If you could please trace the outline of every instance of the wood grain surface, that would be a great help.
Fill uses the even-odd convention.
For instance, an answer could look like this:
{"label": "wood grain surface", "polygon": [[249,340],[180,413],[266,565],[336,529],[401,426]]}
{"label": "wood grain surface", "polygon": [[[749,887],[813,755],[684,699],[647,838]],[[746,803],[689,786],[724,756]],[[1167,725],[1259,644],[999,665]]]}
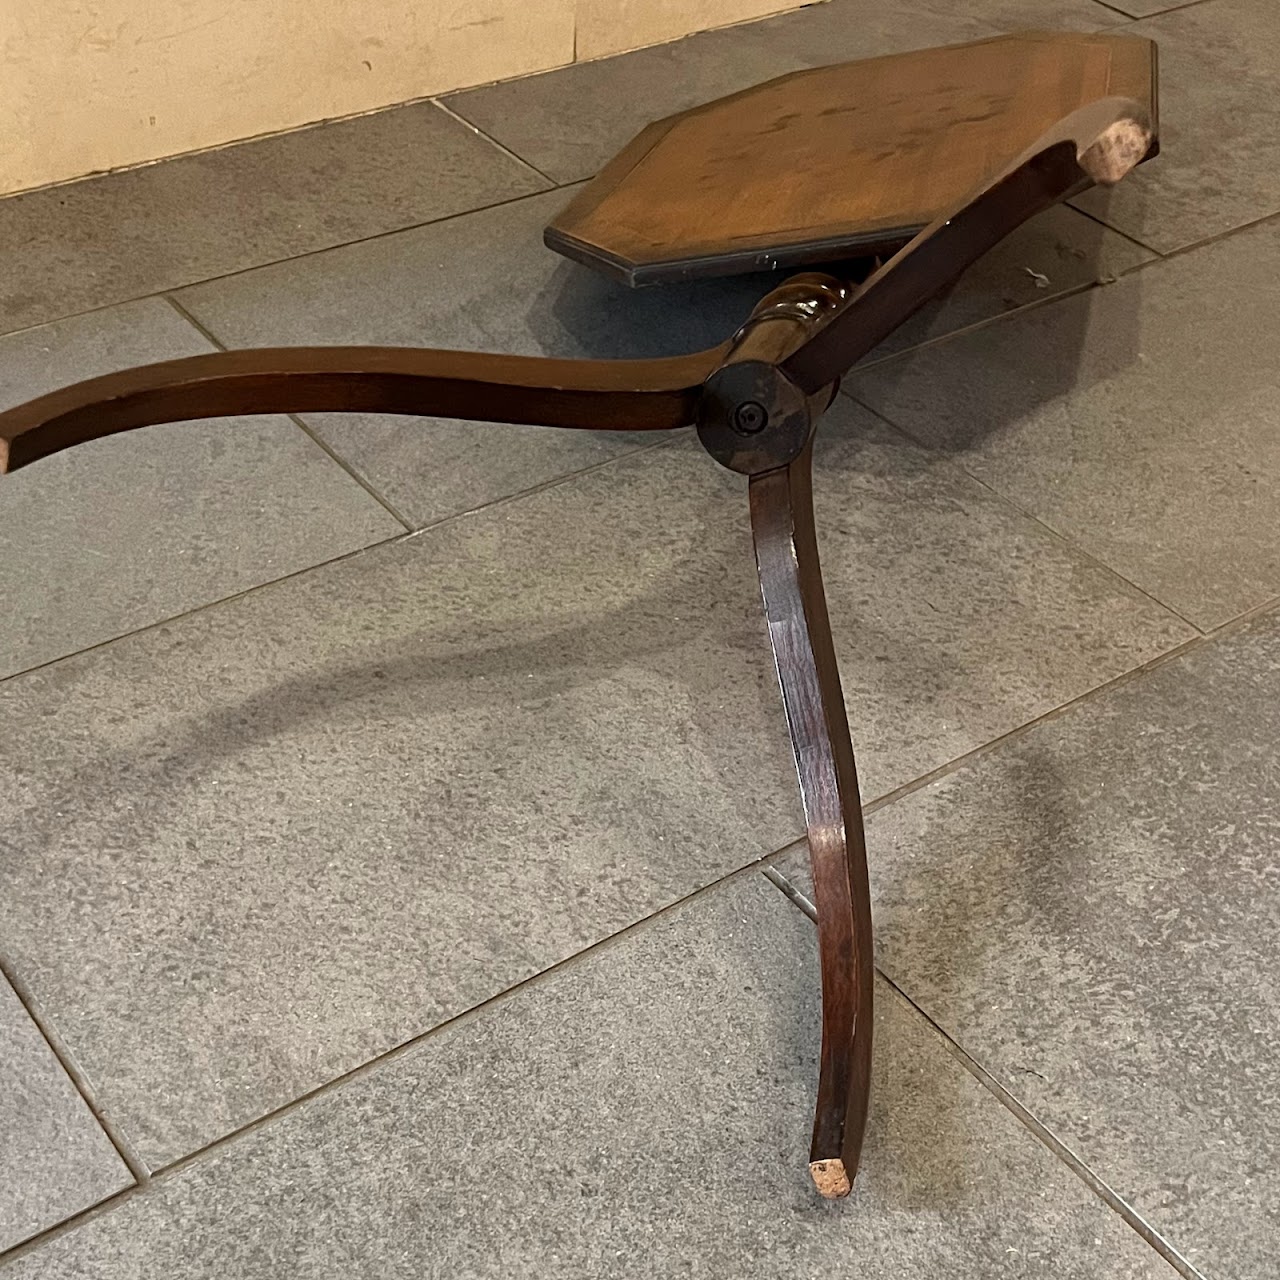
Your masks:
{"label": "wood grain surface", "polygon": [[1152,41],[1127,35],[1029,32],[794,73],[648,126],[549,224],[544,237],[551,248],[634,284],[818,262],[896,249],[949,208],[957,206],[1064,117],[1097,98],[1133,99],[1154,113],[1155,63]]}

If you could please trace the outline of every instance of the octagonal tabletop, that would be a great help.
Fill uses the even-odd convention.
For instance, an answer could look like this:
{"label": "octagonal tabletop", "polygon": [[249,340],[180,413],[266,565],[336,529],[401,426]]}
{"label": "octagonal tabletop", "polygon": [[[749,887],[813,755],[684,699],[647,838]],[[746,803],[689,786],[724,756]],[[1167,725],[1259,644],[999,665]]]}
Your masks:
{"label": "octagonal tabletop", "polygon": [[546,228],[547,246],[634,285],[866,256],[898,247],[1005,167],[1071,111],[1102,97],[1133,98],[1156,117],[1155,45],[1142,37],[1063,32],[1027,32],[967,43],[796,72],[647,126]]}

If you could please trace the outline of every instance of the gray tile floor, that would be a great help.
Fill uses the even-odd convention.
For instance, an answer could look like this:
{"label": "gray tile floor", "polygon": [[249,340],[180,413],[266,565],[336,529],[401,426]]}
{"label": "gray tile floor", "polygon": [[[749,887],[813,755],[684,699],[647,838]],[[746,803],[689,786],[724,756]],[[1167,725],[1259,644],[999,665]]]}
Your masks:
{"label": "gray tile floor", "polygon": [[369,341],[561,354],[640,355],[686,350],[723,337],[766,286],[760,278],[632,294],[544,251],[540,227],[580,181],[647,119],[796,67],[1029,26],[1134,29],[1161,41],[1166,154],[1107,199],[1093,193],[1024,227],[873,356],[827,419],[818,456],[817,497],[834,625],[866,793],[881,969],[876,1089],[864,1171],[849,1202],[817,1202],[804,1169],[817,1040],[816,958],[789,755],[754,583],[742,488],[690,442],[335,415],[182,424],[98,442],[0,482],[0,1227],[0,1277],[594,1276],[1260,1278],[1277,1273],[1280,1073],[1280,501],[1279,13],[1269,1],[835,0],[828,4],[612,60],[0,202],[0,405],[111,368],[224,346]]}

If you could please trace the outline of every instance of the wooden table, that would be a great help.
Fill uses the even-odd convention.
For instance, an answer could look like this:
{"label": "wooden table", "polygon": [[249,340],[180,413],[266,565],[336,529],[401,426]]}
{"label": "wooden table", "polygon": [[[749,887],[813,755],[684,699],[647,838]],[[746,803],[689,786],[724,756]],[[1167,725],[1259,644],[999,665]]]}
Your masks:
{"label": "wooden table", "polygon": [[870,899],[857,777],[819,566],[811,493],[812,436],[843,375],[918,307],[1024,220],[1095,182],[1114,183],[1155,151],[1155,50],[1149,41],[1128,36],[1032,33],[797,73],[648,127],[546,229],[551,247],[633,284],[868,256],[906,245],[863,280],[804,273],[766,295],[736,334],[716,348],[666,360],[573,361],[403,348],[289,348],[217,353],[138,368],[83,382],[0,414],[0,471],[11,471],[81,442],[157,423],[258,413],[381,412],[575,428],[663,431],[695,424],[704,447],[723,465],[749,477],[749,506],[764,606],[794,752],[814,872],[823,994],[822,1048],[809,1171],[824,1197],[848,1195],[857,1167],[866,1117],[871,1063],[873,963]]}

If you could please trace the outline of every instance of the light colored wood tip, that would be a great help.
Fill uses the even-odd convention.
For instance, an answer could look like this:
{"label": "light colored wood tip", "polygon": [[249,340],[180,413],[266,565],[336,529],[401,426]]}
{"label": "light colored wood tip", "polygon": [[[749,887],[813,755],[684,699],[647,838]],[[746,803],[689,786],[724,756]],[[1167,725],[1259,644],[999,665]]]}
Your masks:
{"label": "light colored wood tip", "polygon": [[1079,157],[1080,165],[1096,183],[1113,186],[1141,162],[1151,145],[1152,130],[1136,119],[1121,119],[1108,126]]}
{"label": "light colored wood tip", "polygon": [[4,439],[0,439],[0,475],[6,474],[9,470],[9,442]]}
{"label": "light colored wood tip", "polygon": [[838,1159],[811,1161],[809,1168],[815,1187],[824,1198],[835,1199],[847,1197],[851,1190],[851,1183],[842,1160]]}

